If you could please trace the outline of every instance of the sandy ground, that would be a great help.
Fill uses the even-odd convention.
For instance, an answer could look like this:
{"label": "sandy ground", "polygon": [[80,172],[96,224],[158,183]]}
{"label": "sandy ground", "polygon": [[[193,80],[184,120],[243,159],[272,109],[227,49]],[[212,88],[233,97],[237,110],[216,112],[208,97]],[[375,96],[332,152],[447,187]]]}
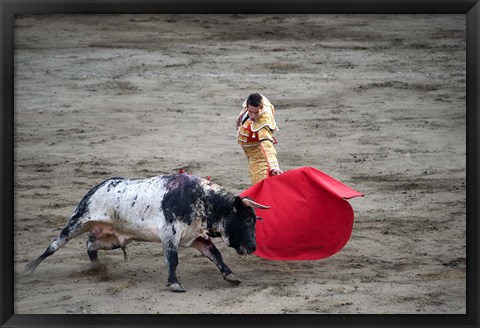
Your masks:
{"label": "sandy ground", "polygon": [[[464,314],[466,310],[466,210],[465,17],[461,15],[310,15],[306,16],[262,15],[146,15],[20,16],[15,21],[15,313],[263,313],[286,314],[363,313]],[[283,170],[312,165],[366,195],[349,201],[355,211],[355,222],[350,242],[337,254],[321,261],[279,262],[265,260],[256,256],[240,257],[220,240],[216,242],[227,263],[244,283],[234,288],[224,281],[214,264],[192,249],[181,249],[178,275],[188,292],[179,294],[171,293],[166,286],[167,275],[160,243],[132,243],[128,249],[129,258],[125,263],[121,250],[99,253],[107,268],[98,274],[91,273],[85,247],[86,235],[73,240],[41,264],[33,276],[26,277],[21,274],[25,264],[39,255],[57,235],[84,194],[96,184],[112,176],[140,178],[179,171],[180,167],[195,175],[207,177],[236,194],[250,187],[246,159],[236,142],[235,119],[243,100],[251,92],[262,92],[276,105],[279,126],[277,152]]]}

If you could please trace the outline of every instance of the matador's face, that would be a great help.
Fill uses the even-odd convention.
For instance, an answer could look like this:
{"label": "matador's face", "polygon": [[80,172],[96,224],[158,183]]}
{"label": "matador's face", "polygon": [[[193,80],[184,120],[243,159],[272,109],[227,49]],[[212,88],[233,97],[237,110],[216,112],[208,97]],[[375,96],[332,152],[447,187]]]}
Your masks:
{"label": "matador's face", "polygon": [[247,109],[248,115],[250,119],[250,120],[254,121],[259,117],[262,112],[261,111],[262,107],[260,106],[256,107],[249,105],[248,104]]}

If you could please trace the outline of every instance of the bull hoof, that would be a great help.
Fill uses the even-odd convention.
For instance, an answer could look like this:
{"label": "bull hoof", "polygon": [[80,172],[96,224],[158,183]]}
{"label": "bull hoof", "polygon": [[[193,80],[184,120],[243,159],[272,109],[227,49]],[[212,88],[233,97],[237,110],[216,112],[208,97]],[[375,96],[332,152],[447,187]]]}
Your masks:
{"label": "bull hoof", "polygon": [[169,287],[171,291],[176,292],[186,292],[186,291],[183,286],[179,283],[171,283],[173,284],[169,284],[168,287]]}
{"label": "bull hoof", "polygon": [[233,285],[239,285],[241,282],[241,280],[236,277],[233,273],[231,273],[224,277],[225,280]]}

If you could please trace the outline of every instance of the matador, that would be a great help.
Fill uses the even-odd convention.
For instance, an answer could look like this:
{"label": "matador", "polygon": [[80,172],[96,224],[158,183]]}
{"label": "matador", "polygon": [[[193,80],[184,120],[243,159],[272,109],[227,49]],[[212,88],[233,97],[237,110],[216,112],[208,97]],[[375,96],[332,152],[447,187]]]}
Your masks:
{"label": "matador", "polygon": [[238,142],[242,147],[248,159],[249,171],[252,184],[271,176],[283,173],[279,165],[275,148],[276,140],[272,134],[279,130],[274,117],[275,109],[268,99],[259,93],[255,93],[250,95],[244,102],[242,106],[242,110],[237,118]]}

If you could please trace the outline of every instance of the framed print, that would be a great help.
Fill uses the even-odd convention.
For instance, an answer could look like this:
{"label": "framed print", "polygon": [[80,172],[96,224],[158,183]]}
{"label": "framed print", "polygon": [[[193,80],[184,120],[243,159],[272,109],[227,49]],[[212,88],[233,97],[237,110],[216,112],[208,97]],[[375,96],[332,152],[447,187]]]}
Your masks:
{"label": "framed print", "polygon": [[[2,226],[1,327],[30,326],[306,326],[478,326],[478,94],[479,6],[477,1],[352,1],[330,2],[318,0],[299,3],[279,1],[246,2],[86,1],[3,1],[1,5],[2,29],[1,196]],[[295,171],[313,168],[323,176],[319,193],[334,187],[353,193],[339,196],[339,201],[353,216],[350,227],[328,197],[298,199],[313,178],[299,175],[269,190],[271,199],[281,199],[282,211],[243,196],[258,180],[279,181]],[[346,241],[322,258],[288,257],[300,245],[338,238],[338,228]],[[285,234],[262,233],[262,240],[272,238],[281,257],[265,258],[260,250],[259,224],[272,224]],[[254,223],[244,223],[247,207]],[[265,210],[272,214],[254,221]]]}

